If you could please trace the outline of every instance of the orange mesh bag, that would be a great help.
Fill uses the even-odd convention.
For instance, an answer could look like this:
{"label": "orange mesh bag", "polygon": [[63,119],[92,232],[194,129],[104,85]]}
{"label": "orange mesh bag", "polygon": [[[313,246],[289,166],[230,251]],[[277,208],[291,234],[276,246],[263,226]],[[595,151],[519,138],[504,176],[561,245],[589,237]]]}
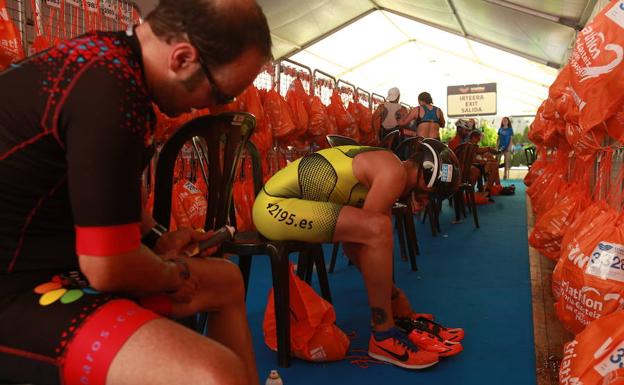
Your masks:
{"label": "orange mesh bag", "polygon": [[270,122],[274,138],[282,138],[291,134],[296,128],[289,106],[280,94],[274,90],[270,90],[267,94],[263,106],[266,112]]}
{"label": "orange mesh bag", "polygon": [[618,311],[592,322],[570,342],[564,345],[563,352],[563,358],[559,371],[559,385],[569,385],[573,384],[584,385],[624,385],[624,312]]}
{"label": "orange mesh bag", "polygon": [[14,63],[22,59],[24,56],[20,35],[18,30],[13,23],[9,16],[6,0],[0,0],[0,71],[2,71]]}
{"label": "orange mesh bag", "polygon": [[624,66],[622,62],[624,58],[624,0],[610,1],[599,14],[579,32],[573,52],[570,58],[570,81],[572,89],[579,112],[579,126],[584,130],[588,130],[611,117],[619,108],[624,100]]}
{"label": "orange mesh bag", "polygon": [[[292,263],[289,270],[290,320],[290,341],[292,354],[296,357],[310,361],[335,361],[345,358],[351,340],[335,324],[336,316],[333,306],[322,298],[307,284],[296,275]],[[271,350],[277,350],[276,326],[274,308],[274,293],[271,289],[263,323],[263,330],[265,342]]]}

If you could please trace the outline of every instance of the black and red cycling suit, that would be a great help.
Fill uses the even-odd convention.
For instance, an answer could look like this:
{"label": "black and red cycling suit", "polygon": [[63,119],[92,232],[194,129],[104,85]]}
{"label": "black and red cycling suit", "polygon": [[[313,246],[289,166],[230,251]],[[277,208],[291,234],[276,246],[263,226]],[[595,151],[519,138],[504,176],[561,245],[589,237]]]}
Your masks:
{"label": "black and red cycling suit", "polygon": [[146,162],[150,158],[154,115],[144,76],[139,40],[130,32],[106,33],[97,32],[68,41],[15,65],[0,75],[0,381],[28,382],[39,384],[104,384],[109,365],[119,348],[136,329],[157,315],[125,299],[95,292],[79,274],[77,255],[106,256],[127,252],[139,248],[141,209],[140,178]]}

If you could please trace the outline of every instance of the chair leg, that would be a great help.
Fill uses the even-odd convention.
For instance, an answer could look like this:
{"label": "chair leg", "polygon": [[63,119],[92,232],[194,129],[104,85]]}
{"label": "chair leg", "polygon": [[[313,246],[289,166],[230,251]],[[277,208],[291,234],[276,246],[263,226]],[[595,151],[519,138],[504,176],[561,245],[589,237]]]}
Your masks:
{"label": "chair leg", "polygon": [[313,254],[314,262],[316,269],[322,296],[326,300],[331,303],[331,295],[328,278],[325,263],[323,250],[321,244],[313,246],[314,250]]}
{"label": "chair leg", "polygon": [[289,267],[288,252],[281,246],[276,247],[270,243],[267,248],[271,261],[275,307],[277,342],[278,366],[283,367],[290,367],[290,321],[289,298]]}
{"label": "chair leg", "polygon": [[241,271],[242,276],[243,276],[245,292],[245,298],[246,300],[249,285],[250,273],[252,262],[252,255],[239,255],[239,267]]}
{"label": "chair leg", "polygon": [[400,257],[402,261],[407,261],[406,251],[405,247],[406,239],[405,241],[404,224],[405,220],[404,219],[404,213],[400,212],[395,215],[395,227],[398,233],[399,241]]}
{"label": "chair leg", "polygon": [[333,244],[332,255],[330,263],[329,272],[329,273],[333,273],[335,268],[337,258],[338,250],[339,252],[340,242],[339,244],[338,242]]}
{"label": "chair leg", "polygon": [[405,219],[405,233],[407,240],[407,245],[409,256],[411,268],[414,272],[418,270],[416,262],[416,254],[419,254],[419,250],[417,241],[416,234],[413,217],[411,214],[409,217]]}
{"label": "chair leg", "polygon": [[437,219],[436,218],[435,208],[430,201],[427,205],[427,209],[429,213],[429,219],[432,236],[435,237],[437,236],[437,231],[438,227],[436,223]]}
{"label": "chair leg", "polygon": [[470,198],[471,200],[472,212],[475,225],[476,228],[480,228],[479,223],[477,211],[476,202],[473,189],[472,188],[469,192]]}

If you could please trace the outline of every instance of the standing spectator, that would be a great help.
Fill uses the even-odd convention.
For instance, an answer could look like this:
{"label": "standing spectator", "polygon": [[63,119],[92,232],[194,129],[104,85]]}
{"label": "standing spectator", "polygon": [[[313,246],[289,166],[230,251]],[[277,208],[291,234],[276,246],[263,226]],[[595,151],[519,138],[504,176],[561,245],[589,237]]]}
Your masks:
{"label": "standing spectator", "polygon": [[399,122],[400,127],[408,124],[414,120],[416,122],[411,126],[416,128],[416,135],[425,138],[431,138],[440,140],[440,127],[442,127],[446,124],[442,110],[438,107],[434,106],[431,95],[427,92],[422,92],[418,98],[419,106],[413,108],[407,116]]}
{"label": "standing spectator", "polygon": [[499,152],[498,159],[497,159],[500,164],[500,157],[504,155],[504,178],[505,180],[509,178],[509,170],[511,166],[512,150],[513,147],[512,138],[514,134],[510,119],[508,117],[504,117],[501,122],[501,125],[498,131],[497,148]]}
{"label": "standing spectator", "polygon": [[374,128],[379,130],[379,139],[380,141],[389,133],[394,130],[399,129],[399,122],[407,113],[406,108],[399,103],[400,97],[400,90],[396,87],[389,89],[386,100],[387,101],[380,105],[375,111],[373,115],[373,122],[377,122]]}

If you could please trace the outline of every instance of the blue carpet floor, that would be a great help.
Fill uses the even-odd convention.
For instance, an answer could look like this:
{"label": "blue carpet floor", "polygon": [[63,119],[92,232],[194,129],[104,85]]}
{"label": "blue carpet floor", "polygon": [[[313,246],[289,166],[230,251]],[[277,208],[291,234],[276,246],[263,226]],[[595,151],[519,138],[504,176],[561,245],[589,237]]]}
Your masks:
{"label": "blue carpet floor", "polygon": [[[444,359],[433,367],[419,371],[408,371],[388,365],[374,364],[365,369],[359,367],[346,360],[335,363],[316,364],[294,359],[290,369],[278,368],[285,385],[351,384],[364,385],[371,384],[518,385],[531,385],[536,384],[525,200],[524,185],[516,180],[516,196],[496,197],[496,203],[478,208],[481,229],[475,229],[471,216],[461,224],[451,224],[453,210],[445,204],[441,218],[442,234],[433,238],[427,224],[416,224],[421,253],[418,259],[419,272],[412,272],[408,264],[395,257],[395,280],[408,295],[417,311],[434,313],[438,320],[447,325],[463,327],[467,333],[463,343],[464,351],[457,356]],[[340,254],[334,275],[330,273],[330,284],[337,316],[337,323],[345,332],[356,332],[350,349],[366,349],[369,337],[369,312],[363,282],[355,267],[347,265],[346,257]],[[253,263],[248,301],[248,311],[262,384],[270,370],[276,368],[276,353],[269,350],[263,342],[261,325],[271,280],[268,258],[256,257]],[[331,251],[329,244],[324,251],[328,262]]]}

